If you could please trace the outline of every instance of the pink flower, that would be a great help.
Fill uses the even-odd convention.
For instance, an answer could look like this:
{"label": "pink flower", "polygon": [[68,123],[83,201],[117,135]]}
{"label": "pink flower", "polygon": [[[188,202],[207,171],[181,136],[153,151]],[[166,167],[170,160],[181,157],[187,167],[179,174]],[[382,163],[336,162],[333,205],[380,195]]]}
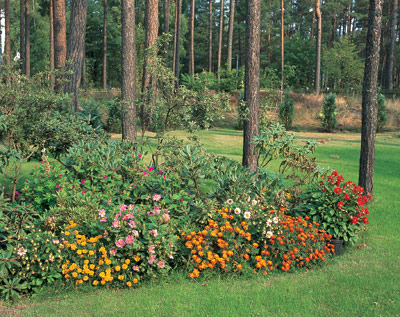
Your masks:
{"label": "pink flower", "polygon": [[159,174],[163,174],[163,171],[162,170],[158,171],[161,173]]}
{"label": "pink flower", "polygon": [[110,250],[110,254],[114,256],[116,255],[117,251],[117,249],[115,248],[111,248]]}
{"label": "pink flower", "polygon": [[180,198],[180,202],[183,202],[183,198]]}
{"label": "pink flower", "polygon": [[104,230],[103,236],[106,238],[108,235],[108,231],[106,230]]}
{"label": "pink flower", "polygon": [[106,216],[106,211],[103,209],[99,209],[98,212],[99,210],[98,214],[99,216],[104,217]]}
{"label": "pink flower", "polygon": [[128,245],[133,243],[134,241],[134,237],[132,235],[128,235],[125,239],[126,244]]}
{"label": "pink flower", "polygon": [[156,256],[155,255],[151,255],[149,260],[148,261],[149,264],[154,264],[154,263]]}
{"label": "pink flower", "polygon": [[154,196],[153,194],[153,199],[152,197],[153,201],[157,201],[157,202],[161,200],[161,195],[159,194],[155,194]]}
{"label": "pink flower", "polygon": [[163,213],[162,218],[164,222],[168,222],[170,220],[170,216],[168,214],[164,214]]}
{"label": "pink flower", "polygon": [[150,167],[148,169],[149,173],[150,172],[154,170],[154,168]]}
{"label": "pink flower", "polygon": [[128,207],[129,211],[133,211],[135,206],[132,204],[131,203]]}
{"label": "pink flower", "polygon": [[85,191],[81,191],[81,194],[85,194],[87,192]]}
{"label": "pink flower", "polygon": [[149,253],[151,254],[155,253],[155,246],[154,245],[150,245],[149,248]]}
{"label": "pink flower", "polygon": [[81,182],[82,185],[85,185],[85,181],[83,179]]}
{"label": "pink flower", "polygon": [[136,230],[132,230],[132,235],[133,233],[134,237],[138,238],[139,236],[139,232]]}
{"label": "pink flower", "polygon": [[107,217],[102,217],[100,220],[100,222],[107,222]]}
{"label": "pink flower", "polygon": [[165,262],[162,260],[161,260],[157,262],[157,266],[161,269],[163,269],[165,266]]}
{"label": "pink flower", "polygon": [[117,172],[117,169],[116,168],[112,169],[116,172]]}
{"label": "pink flower", "polygon": [[138,187],[135,185],[132,187],[135,189]]}
{"label": "pink flower", "polygon": [[130,220],[128,224],[131,228],[136,228],[136,224],[135,221],[131,220]]}
{"label": "pink flower", "polygon": [[125,245],[125,241],[123,239],[119,239],[116,243],[116,246],[119,248],[123,248]]}
{"label": "pink flower", "polygon": [[120,206],[120,211],[126,211],[127,207],[127,205],[123,204],[121,205]]}
{"label": "pink flower", "polygon": [[107,179],[107,176],[103,176],[104,179]]}
{"label": "pink flower", "polygon": [[110,206],[112,202],[112,199],[109,199],[107,203],[108,206]]}
{"label": "pink flower", "polygon": [[158,233],[157,229],[154,229],[149,232],[155,237],[159,236],[158,235]]}
{"label": "pink flower", "polygon": [[143,156],[140,154],[138,154],[138,157],[141,158]]}
{"label": "pink flower", "polygon": [[115,228],[119,228],[120,226],[120,221],[116,220],[114,220],[112,224],[112,227]]}
{"label": "pink flower", "polygon": [[17,253],[19,256],[23,256],[26,255],[27,251],[24,247],[20,247],[20,249],[19,247]]}
{"label": "pink flower", "polygon": [[59,177],[63,177],[64,175],[63,174],[59,174]]}
{"label": "pink flower", "polygon": [[51,242],[53,242],[53,244],[59,244],[60,241],[57,239],[55,239]]}
{"label": "pink flower", "polygon": [[164,175],[162,175],[163,179],[166,179],[166,176]]}
{"label": "pink flower", "polygon": [[133,266],[132,265],[132,270],[135,271],[139,271],[139,266],[137,265]]}

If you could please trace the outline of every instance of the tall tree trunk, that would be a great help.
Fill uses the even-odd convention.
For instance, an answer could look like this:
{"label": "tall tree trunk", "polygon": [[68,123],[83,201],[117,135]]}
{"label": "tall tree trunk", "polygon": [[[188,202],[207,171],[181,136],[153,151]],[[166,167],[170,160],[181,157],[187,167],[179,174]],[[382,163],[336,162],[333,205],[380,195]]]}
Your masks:
{"label": "tall tree trunk", "polygon": [[78,107],[78,96],[80,83],[81,79],[85,48],[85,40],[87,16],[88,0],[74,0],[72,3],[70,29],[67,50],[67,60],[72,63],[66,66],[67,70],[72,72],[72,74],[67,74],[67,80],[64,91],[67,93],[74,93],[74,110],[77,111]]}
{"label": "tall tree trunk", "polygon": [[[54,63],[55,69],[63,71],[65,68],[66,55],[67,51],[66,40],[66,21],[65,0],[57,0],[53,2],[54,24]],[[62,89],[62,81],[61,83],[62,76],[57,76],[56,79],[55,90],[58,91]]]}
{"label": "tall tree trunk", "polygon": [[243,158],[241,163],[252,171],[257,171],[258,157],[255,151],[255,145],[251,143],[253,139],[259,132],[259,83],[260,61],[260,24],[261,0],[247,0],[246,27],[246,53],[245,76],[245,101],[249,111],[248,117],[244,124]]}
{"label": "tall tree trunk", "polygon": [[394,54],[395,46],[397,35],[397,28],[398,6],[398,0],[393,0],[392,20],[391,31],[391,36],[390,43],[388,47],[387,69],[386,74],[386,84],[385,88],[388,89],[392,89],[393,87],[393,66]]}
{"label": "tall tree trunk", "polygon": [[122,139],[130,142],[135,141],[137,136],[136,131],[136,107],[135,103],[136,95],[136,57],[135,34],[135,0],[122,0],[121,3],[122,27],[122,86],[121,93],[123,105],[122,132]]}
{"label": "tall tree trunk", "polygon": [[194,67],[194,32],[195,12],[195,0],[191,0],[190,13],[190,36],[189,55],[189,74],[193,74],[195,72]]}
{"label": "tall tree trunk", "polygon": [[311,36],[310,36],[312,40],[314,37],[314,29],[316,17],[316,9],[314,4],[312,19],[311,32]]}
{"label": "tall tree trunk", "polygon": [[271,55],[272,51],[271,46],[271,29],[272,21],[271,4],[271,0],[269,0],[268,5],[268,19],[267,24],[268,22],[267,33],[267,44],[268,42],[267,53],[268,63],[272,62],[271,61]]}
{"label": "tall tree trunk", "polygon": [[224,0],[220,0],[220,11],[219,30],[219,38],[218,51],[217,70],[217,74],[218,84],[220,80],[220,75],[221,63],[222,55],[223,35],[223,31],[224,11]]}
{"label": "tall tree trunk", "polygon": [[176,38],[175,45],[175,56],[174,65],[175,63],[174,73],[177,80],[177,84],[179,84],[180,68],[180,46],[181,26],[181,18],[182,4],[182,0],[176,0],[176,21],[175,34]]}
{"label": "tall tree trunk", "polygon": [[[11,12],[10,7],[10,0],[5,0],[4,4],[5,8],[4,7],[5,17],[5,48],[4,52],[5,56],[5,63],[8,67],[9,66],[11,61],[11,49],[10,30],[10,16]],[[9,78],[7,78],[8,82]]]}
{"label": "tall tree trunk", "polygon": [[[163,32],[166,34],[170,33],[169,32],[170,12],[170,4],[169,0],[164,0],[164,28]],[[166,67],[168,65],[169,51],[169,47],[168,42],[165,42],[164,45],[164,57]]]}
{"label": "tall tree trunk", "polygon": [[382,12],[383,0],[370,0],[369,3],[368,30],[367,37],[365,66],[362,99],[362,120],[361,145],[359,175],[359,185],[364,187],[366,193],[373,194],[373,184],[375,153],[375,146],[378,108],[377,101],[377,86],[379,59],[381,29],[382,25]]}
{"label": "tall tree trunk", "polygon": [[351,18],[352,5],[352,1],[349,1],[348,6],[347,24],[347,29],[346,33],[349,34],[350,34],[351,30],[351,24],[352,16]]}
{"label": "tall tree trunk", "polygon": [[22,73],[26,75],[25,60],[26,60],[25,55],[25,0],[20,0],[20,56]]}
{"label": "tall tree trunk", "polygon": [[282,99],[284,88],[284,9],[284,0],[281,0],[281,99]]}
{"label": "tall tree trunk", "polygon": [[51,71],[50,77],[51,85],[52,89],[54,89],[55,81],[55,77],[54,72],[55,68],[54,61],[54,25],[53,0],[50,0],[50,11],[49,15],[50,21],[50,40],[49,38],[50,46],[50,73]]}
{"label": "tall tree trunk", "polygon": [[320,0],[316,0],[315,5],[316,16],[317,22],[317,28],[316,49],[316,56],[315,77],[314,86],[315,94],[319,96],[320,90],[320,76],[321,54],[321,48],[322,26],[322,17],[320,7]]}
{"label": "tall tree trunk", "polygon": [[230,71],[231,71],[232,67],[232,56],[233,36],[234,25],[235,7],[235,0],[230,0],[230,9],[229,26],[228,43],[227,62],[227,70]]}
{"label": "tall tree trunk", "polygon": [[212,0],[209,0],[209,39],[208,58],[208,71],[211,72],[212,72],[212,45],[213,25],[212,6]]}
{"label": "tall tree trunk", "polygon": [[30,9],[29,0],[25,0],[25,73],[29,78],[30,76]]}
{"label": "tall tree trunk", "polygon": [[[143,99],[147,101],[154,95],[156,87],[156,79],[152,77],[151,70],[154,66],[154,59],[153,52],[150,52],[149,49],[154,48],[158,34],[158,0],[146,0],[145,19],[145,48],[143,69],[142,92]],[[145,110],[144,103],[142,103],[141,110],[141,118],[142,132],[144,132],[149,125],[151,117]]]}
{"label": "tall tree trunk", "polygon": [[103,7],[103,56],[103,90],[107,90],[107,17],[108,5],[108,1],[104,0]]}

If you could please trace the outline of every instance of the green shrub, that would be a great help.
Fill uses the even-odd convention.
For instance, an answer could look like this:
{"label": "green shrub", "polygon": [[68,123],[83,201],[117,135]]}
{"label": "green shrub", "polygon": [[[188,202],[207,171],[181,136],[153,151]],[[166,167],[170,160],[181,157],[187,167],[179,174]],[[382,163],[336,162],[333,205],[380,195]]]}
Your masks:
{"label": "green shrub", "polygon": [[285,95],[284,102],[280,104],[279,105],[279,116],[280,122],[284,125],[286,129],[290,129],[292,126],[294,115],[294,105],[293,101],[290,96],[290,92],[287,88]]}
{"label": "green shrub", "polygon": [[320,119],[322,123],[322,127],[323,127],[325,131],[330,132],[334,129],[335,129],[337,124],[336,115],[337,114],[336,109],[336,98],[335,94],[331,93],[330,93],[324,97],[324,101],[323,106],[322,113],[320,113]]}
{"label": "green shrub", "polygon": [[85,122],[90,125],[95,129],[101,129],[104,127],[103,124],[103,113],[101,107],[102,107],[102,103],[98,102],[94,99],[91,99],[87,101],[80,101],[79,104],[80,111],[79,109],[78,113],[82,121]]}
{"label": "green shrub", "polygon": [[385,97],[384,95],[380,93],[378,96],[378,113],[377,128],[377,132],[382,132],[387,122],[387,111]]}
{"label": "green shrub", "polygon": [[113,133],[121,133],[122,131],[122,109],[120,101],[118,100],[113,99],[106,102],[107,114],[107,120],[106,118],[105,128],[108,132]]}

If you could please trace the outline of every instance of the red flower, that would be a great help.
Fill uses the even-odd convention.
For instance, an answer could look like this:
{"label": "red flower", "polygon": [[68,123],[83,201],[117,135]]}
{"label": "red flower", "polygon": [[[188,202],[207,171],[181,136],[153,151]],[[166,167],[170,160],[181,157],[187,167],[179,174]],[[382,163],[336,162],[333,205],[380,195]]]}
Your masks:
{"label": "red flower", "polygon": [[342,209],[342,207],[344,204],[344,202],[340,201],[338,203],[338,208],[341,209]]}
{"label": "red flower", "polygon": [[332,174],[333,176],[337,176],[338,174],[337,170],[336,172],[335,170]]}
{"label": "red flower", "polygon": [[362,220],[364,223],[368,223],[369,221],[367,217],[365,215],[362,219]]}
{"label": "red flower", "polygon": [[359,220],[359,218],[357,217],[353,217],[352,216],[351,221],[353,224],[357,224]]}
{"label": "red flower", "polygon": [[340,194],[342,191],[343,190],[339,187],[336,187],[334,190],[334,191],[336,194]]}
{"label": "red flower", "polygon": [[322,192],[326,192],[326,188],[321,189],[324,191]]}
{"label": "red flower", "polygon": [[363,211],[363,212],[365,215],[369,214],[369,212],[368,208],[365,208]]}
{"label": "red flower", "polygon": [[350,195],[346,193],[344,197],[345,200],[350,200]]}

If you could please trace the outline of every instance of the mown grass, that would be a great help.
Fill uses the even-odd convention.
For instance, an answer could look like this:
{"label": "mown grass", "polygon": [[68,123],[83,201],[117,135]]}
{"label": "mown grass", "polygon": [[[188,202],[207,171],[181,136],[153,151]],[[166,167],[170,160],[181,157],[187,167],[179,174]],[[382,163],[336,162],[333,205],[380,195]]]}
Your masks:
{"label": "mown grass", "polygon": [[[17,303],[24,315],[83,316],[265,316],[400,316],[400,198],[400,166],[397,161],[400,156],[400,139],[396,137],[391,138],[385,133],[377,138],[374,201],[370,207],[370,225],[355,247],[347,248],[344,255],[330,260],[325,266],[307,271],[302,271],[292,274],[274,274],[267,277],[257,276],[228,277],[222,278],[215,275],[203,277],[198,281],[189,281],[185,272],[178,272],[166,279],[150,282],[134,290],[95,290],[88,288],[78,291],[53,288],[46,290],[29,300],[23,300]],[[358,180],[359,134],[303,134],[300,138],[332,139],[319,147],[316,154],[320,165],[332,167],[344,175],[345,179]],[[197,133],[210,151],[240,160],[242,147],[241,132],[232,130],[214,130]],[[184,132],[175,132],[179,136],[185,136]]]}

